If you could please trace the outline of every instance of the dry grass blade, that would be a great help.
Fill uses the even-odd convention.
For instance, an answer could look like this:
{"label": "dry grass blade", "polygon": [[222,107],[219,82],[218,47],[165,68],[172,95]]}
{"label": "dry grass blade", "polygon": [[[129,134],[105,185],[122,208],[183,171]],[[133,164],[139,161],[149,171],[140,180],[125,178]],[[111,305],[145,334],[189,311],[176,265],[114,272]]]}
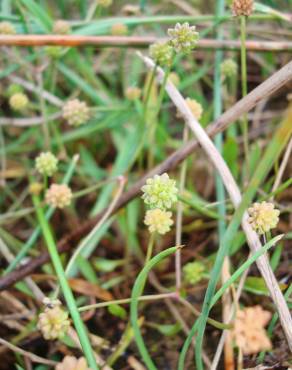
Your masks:
{"label": "dry grass blade", "polygon": [[[94,46],[102,48],[107,47],[137,47],[144,48],[157,41],[162,42],[166,39],[149,36],[92,36],[70,35],[18,35],[14,36],[6,35],[0,35],[0,46],[21,46],[25,47],[30,46],[36,46],[55,45],[76,47],[83,46]],[[284,42],[277,41],[247,40],[246,44],[247,50],[262,51],[286,52],[292,49],[292,43],[288,41]],[[213,49],[236,50],[240,50],[240,42],[235,40],[225,40],[203,39],[198,42],[197,48],[206,49]]]}

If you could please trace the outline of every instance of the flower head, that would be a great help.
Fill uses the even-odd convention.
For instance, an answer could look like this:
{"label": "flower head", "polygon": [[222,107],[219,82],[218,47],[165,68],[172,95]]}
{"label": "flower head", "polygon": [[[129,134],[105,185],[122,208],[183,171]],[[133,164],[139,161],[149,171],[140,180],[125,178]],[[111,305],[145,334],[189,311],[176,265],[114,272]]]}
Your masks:
{"label": "flower head", "polygon": [[58,20],[54,22],[53,27],[53,32],[54,34],[65,35],[70,33],[71,31],[71,27],[69,23],[65,20]]}
{"label": "flower head", "polygon": [[10,22],[4,21],[2,22],[0,22],[0,34],[5,35],[15,35],[16,33],[16,31],[14,27]]}
{"label": "flower head", "polygon": [[253,203],[252,207],[248,208],[249,218],[248,220],[251,225],[255,231],[259,234],[263,234],[267,232],[276,227],[279,221],[279,217],[280,211],[274,208],[274,203],[269,203],[265,201],[261,203]]}
{"label": "flower head", "polygon": [[231,78],[235,76],[236,76],[238,68],[237,64],[236,63],[233,59],[229,58],[230,59],[225,59],[222,63],[220,67],[222,75],[226,78]]}
{"label": "flower head", "polygon": [[174,48],[177,53],[181,53],[180,52],[188,54],[191,50],[195,48],[199,38],[199,34],[195,31],[197,27],[193,26],[190,26],[187,22],[183,24],[178,23],[176,24],[174,29],[170,29],[168,30],[168,34],[171,38],[170,43]]}
{"label": "flower head", "polygon": [[112,5],[112,0],[96,0],[98,5],[104,8],[106,8]]}
{"label": "flower head", "polygon": [[86,123],[89,120],[90,116],[90,112],[88,107],[86,103],[78,99],[74,99],[69,101],[63,106],[63,118],[67,120],[69,125],[75,126],[79,126]]}
{"label": "flower head", "polygon": [[152,178],[146,179],[146,184],[141,189],[143,193],[142,198],[147,205],[151,208],[158,208],[163,210],[171,208],[172,204],[177,201],[177,196],[178,190],[176,186],[176,181],[169,178],[168,174],[166,173],[160,175],[156,175]]}
{"label": "flower head", "polygon": [[133,101],[140,98],[141,94],[141,89],[137,87],[133,86],[128,86],[125,92],[125,95],[128,100]]}
{"label": "flower head", "polygon": [[169,43],[165,42],[157,42],[153,44],[152,44],[149,49],[150,56],[155,62],[157,64],[161,66],[165,66],[167,67],[171,66],[173,59],[173,48]]}
{"label": "flower head", "polygon": [[19,92],[12,95],[9,100],[9,104],[12,109],[16,111],[20,111],[24,110],[27,106],[29,101],[27,96],[23,93],[21,92]]}
{"label": "flower head", "polygon": [[113,25],[112,24],[111,31],[111,35],[116,36],[123,36],[128,34],[128,28],[125,24],[121,23],[117,23]]}
{"label": "flower head", "polygon": [[238,16],[250,16],[253,10],[253,0],[233,0],[231,7],[233,15]]}
{"label": "flower head", "polygon": [[70,188],[65,184],[52,184],[45,194],[45,200],[47,204],[53,207],[59,208],[63,208],[70,205],[72,198],[72,192]]}
{"label": "flower head", "polygon": [[37,327],[42,333],[45,339],[50,340],[58,339],[63,337],[67,332],[70,325],[70,321],[68,317],[68,312],[64,311],[61,306],[61,302],[57,300],[51,301],[47,298],[44,301],[45,307],[44,311],[39,316]]}
{"label": "flower head", "polygon": [[238,310],[237,313],[232,334],[237,346],[242,350],[243,354],[247,355],[256,354],[262,351],[271,349],[271,343],[264,328],[267,325],[271,318],[272,314],[268,311],[263,310],[261,306],[257,305],[252,307],[247,307],[242,310]]}
{"label": "flower head", "polygon": [[34,182],[30,184],[29,189],[30,194],[37,195],[38,195],[42,192],[44,185],[42,183],[36,182]]}
{"label": "flower head", "polygon": [[202,116],[203,110],[202,105],[194,99],[186,98],[186,102],[192,113],[194,117],[198,120],[200,120]]}
{"label": "flower head", "polygon": [[53,59],[59,59],[62,55],[64,49],[60,46],[58,46],[50,45],[52,46],[48,46],[44,49],[47,56]]}
{"label": "flower head", "polygon": [[48,176],[52,176],[57,170],[58,160],[55,155],[50,152],[43,152],[36,158],[35,162],[35,166],[37,170],[40,174]]}
{"label": "flower head", "polygon": [[91,369],[87,367],[87,365],[86,361],[84,357],[82,357],[78,359],[72,356],[65,356],[62,362],[56,365],[55,370],[91,370]]}
{"label": "flower head", "polygon": [[183,268],[184,276],[186,282],[190,284],[195,284],[200,281],[203,277],[204,273],[206,270],[206,268],[204,264],[198,261],[193,261],[195,262],[190,262],[186,264]]}
{"label": "flower head", "polygon": [[151,233],[156,232],[163,235],[169,231],[172,224],[173,224],[173,220],[171,218],[173,213],[159,209],[152,209],[147,211],[145,216],[144,223],[148,226],[149,230]]}

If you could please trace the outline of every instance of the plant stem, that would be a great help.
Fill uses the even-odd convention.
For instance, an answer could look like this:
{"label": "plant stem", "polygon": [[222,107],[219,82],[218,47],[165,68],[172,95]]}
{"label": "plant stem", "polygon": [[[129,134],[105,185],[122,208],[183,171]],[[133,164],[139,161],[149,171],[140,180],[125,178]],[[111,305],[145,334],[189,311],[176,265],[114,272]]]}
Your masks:
{"label": "plant stem", "polygon": [[[214,120],[218,119],[222,113],[222,85],[221,70],[220,70],[223,59],[223,50],[217,50],[215,54],[214,86]],[[218,212],[219,216],[218,225],[219,241],[221,244],[226,228],[226,222],[225,220],[226,216],[225,191],[223,182],[220,175],[216,172],[215,175],[216,197],[218,204]],[[234,369],[233,349],[232,349],[230,333],[228,333],[224,345],[224,357],[225,367],[230,370]],[[224,323],[227,323],[227,321],[230,309],[231,299],[228,289],[224,295],[222,301],[222,315]],[[227,255],[224,260],[223,267],[221,271],[221,278],[223,284],[229,276],[229,267],[230,263]],[[216,5],[216,16],[219,17],[224,14],[225,2],[224,0],[217,0]],[[223,147],[223,134],[221,133],[215,136],[214,140],[216,147],[220,153],[222,153]],[[223,29],[218,27],[216,40],[220,41],[223,40]]]}
{"label": "plant stem", "polygon": [[[182,245],[182,226],[183,210],[184,206],[182,201],[179,199],[177,207],[176,230],[176,246]],[[175,256],[175,268],[176,284],[176,288],[179,293],[181,286],[181,250],[177,249]],[[180,173],[179,188],[179,193],[182,194],[185,188],[185,183],[187,168],[187,159],[182,164]],[[189,136],[189,127],[185,124],[183,132],[183,142],[182,144],[184,147],[188,140]]]}
{"label": "plant stem", "polygon": [[[241,44],[241,67],[242,89],[242,99],[247,95],[247,71],[246,36],[246,17],[241,15],[240,22]],[[245,180],[248,180],[249,176],[249,151],[248,128],[248,123],[247,114],[244,114],[242,120],[242,128],[244,144],[244,148],[246,167],[246,175]]]}
{"label": "plant stem", "polygon": [[75,327],[83,350],[89,366],[94,370],[98,370],[99,369],[96,363],[93,350],[90,343],[89,339],[88,334],[80,316],[73,294],[65,276],[65,274],[56,246],[50,227],[45,217],[41,204],[39,197],[33,195],[33,202],[35,206],[38,220],[43,233],[44,238],[46,242],[49,253],[57,275],[63,293],[71,316]]}
{"label": "plant stem", "polygon": [[[158,102],[156,108],[156,112],[153,117],[158,117],[159,113],[163,100],[165,92],[165,88],[166,84],[171,68],[172,67],[168,67],[167,71],[165,73],[161,86],[158,98]],[[157,120],[155,119],[151,125],[149,131],[149,136],[148,141],[150,145],[154,145],[155,148],[155,134],[157,126]],[[152,168],[154,163],[154,152],[152,147],[150,148],[148,152],[148,159],[147,164],[148,162],[148,168]],[[154,78],[155,76],[156,70],[154,68],[153,73]]]}
{"label": "plant stem", "polygon": [[151,233],[147,248],[147,251],[145,261],[145,266],[148,263],[151,258],[153,250],[155,238],[155,233]]}
{"label": "plant stem", "polygon": [[[106,307],[112,304],[124,304],[131,303],[132,298],[124,298],[126,299],[122,299],[105,302],[102,302],[81,307],[78,308],[79,312],[87,311],[88,310]],[[177,297],[177,296],[176,292],[168,292],[170,293],[165,293],[153,295],[149,295],[141,296],[137,299],[140,301],[145,301],[158,300],[168,298]]]}
{"label": "plant stem", "polygon": [[150,80],[149,80],[146,91],[144,103],[144,118],[145,118],[147,110],[147,108],[151,92],[151,91],[153,84],[157,68],[157,66],[155,66],[153,70],[151,72]]}

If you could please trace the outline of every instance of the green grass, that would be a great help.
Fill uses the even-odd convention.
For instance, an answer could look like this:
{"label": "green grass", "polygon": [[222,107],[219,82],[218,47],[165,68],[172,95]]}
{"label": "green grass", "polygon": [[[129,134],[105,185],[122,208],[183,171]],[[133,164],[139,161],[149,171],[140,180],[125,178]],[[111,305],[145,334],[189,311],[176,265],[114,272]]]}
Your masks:
{"label": "green grass", "polygon": [[[121,175],[127,179],[126,192],[138,180],[175,150],[185,145],[183,138],[184,120],[179,117],[164,91],[147,72],[135,49],[120,47],[99,49],[94,47],[70,48],[65,46],[57,58],[49,57],[46,47],[2,47],[1,60],[0,122],[12,118],[19,123],[61,112],[63,103],[76,97],[90,106],[90,121],[78,127],[71,126],[62,118],[52,119],[40,125],[20,127],[0,126],[0,179],[3,183],[0,194],[1,282],[48,249],[52,260],[40,267],[29,277],[45,296],[52,296],[60,282],[64,306],[68,309],[82,346],[79,350],[69,337],[55,342],[39,341],[41,350],[51,360],[62,361],[64,353],[85,357],[93,370],[106,363],[115,370],[129,366],[129,353],[149,369],[158,369],[167,364],[180,370],[190,367],[204,368],[201,360],[203,347],[213,358],[215,331],[227,328],[221,323],[222,296],[230,286],[237,287],[238,279],[264,253],[271,252],[270,263],[277,277],[289,276],[283,261],[291,236],[288,232],[278,243],[283,231],[289,227],[291,181],[287,168],[277,189],[272,191],[291,133],[291,111],[282,91],[273,93],[266,105],[248,115],[241,133],[239,120],[214,138],[217,149],[222,153],[242,192],[242,204],[235,210],[225,192],[220,175],[213,176],[213,168],[200,148],[183,162],[186,169],[184,190],[178,200],[183,203],[182,242],[187,248],[180,249],[182,265],[197,260],[205,264],[207,272],[202,280],[194,285],[188,283],[182,273],[181,300],[176,299],[174,260],[176,231],[174,225],[167,235],[156,236],[151,258],[145,258],[149,234],[144,222],[145,207],[139,195],[107,220],[86,244],[67,277],[63,273],[71,256],[90,231],[69,239],[81,226],[109,206],[116,193],[116,178]],[[222,0],[214,2],[193,1],[188,3],[195,15],[189,15],[175,4],[166,4],[159,0],[138,2],[141,14],[125,15],[122,9],[127,1],[115,2],[108,8],[98,8],[89,22],[85,20],[92,2],[84,0],[52,2],[47,0],[2,0],[0,7],[0,21],[11,21],[18,34],[51,34],[55,19],[68,19],[74,35],[110,35],[112,25],[122,23],[128,26],[128,36],[163,36],[178,22],[187,22],[198,27],[201,39],[237,40],[241,23],[230,14],[229,2]],[[289,57],[288,53],[246,51],[242,46],[242,51],[204,50],[198,48],[188,55],[176,55],[171,68],[179,77],[178,90],[186,97],[197,100],[204,108],[201,124],[204,128],[243,96],[280,68]],[[284,41],[291,36],[287,15],[289,8],[286,1],[267,0],[255,3],[255,12],[247,19],[242,19],[242,39],[263,40]],[[246,239],[240,228],[242,214],[252,201],[269,201],[272,197],[281,211],[281,227],[274,230],[261,250],[247,259]],[[15,321],[16,327],[1,326],[2,337],[20,347],[29,341],[31,352],[39,353],[33,341],[41,297],[31,287],[29,280],[23,279],[6,290],[27,315]],[[49,207],[44,203],[45,189],[33,203],[29,189],[30,179],[43,180],[35,171],[34,161],[40,151],[51,150],[59,159],[59,170],[45,184],[58,183],[70,184],[74,195],[71,205],[61,211]],[[270,301],[262,278],[253,269],[244,285],[245,295],[240,301],[240,306],[260,304],[274,314],[267,330],[271,340],[275,339],[275,326],[278,318]],[[29,99],[29,107],[23,111],[13,111],[9,105],[8,89],[14,77],[20,77],[24,82],[22,89]],[[221,77],[220,65],[225,58],[231,58],[239,64],[236,76],[227,81]],[[225,255],[230,259],[230,278],[222,285],[218,284]],[[124,96],[128,86],[138,86],[142,91],[142,98],[131,101]],[[25,361],[21,353],[9,358],[9,367],[25,368]],[[3,315],[20,314],[3,297]],[[186,362],[186,355],[196,335],[196,358]],[[70,250],[60,256],[55,247],[60,241],[69,243]],[[170,292],[175,313],[164,303],[164,292]],[[181,170],[179,166],[168,174],[179,183]],[[41,84],[51,98],[41,97],[39,90]],[[102,290],[112,297],[109,301],[100,299]],[[266,359],[263,351],[256,360],[260,364]],[[291,292],[291,285],[284,293],[287,301]],[[126,307],[116,306],[112,302],[129,303]],[[182,300],[188,300],[189,306],[177,305]],[[161,295],[160,299],[150,300],[151,295]],[[271,353],[277,359],[277,347]],[[26,83],[33,84],[33,90],[27,88]],[[171,208],[173,220],[177,210]],[[206,332],[207,322],[212,326]],[[236,345],[233,353],[237,360]]]}

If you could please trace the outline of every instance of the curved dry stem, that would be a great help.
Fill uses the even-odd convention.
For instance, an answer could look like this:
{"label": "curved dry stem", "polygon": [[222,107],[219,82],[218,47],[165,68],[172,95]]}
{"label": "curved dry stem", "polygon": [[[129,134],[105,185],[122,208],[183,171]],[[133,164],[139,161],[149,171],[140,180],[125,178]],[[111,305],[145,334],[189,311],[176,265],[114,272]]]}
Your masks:
{"label": "curved dry stem", "polygon": [[32,362],[38,363],[46,365],[53,366],[57,364],[57,362],[40,357],[30,352],[24,350],[14,345],[7,341],[2,338],[0,338],[0,344],[8,348],[12,351],[20,354],[25,357],[29,358]]}

